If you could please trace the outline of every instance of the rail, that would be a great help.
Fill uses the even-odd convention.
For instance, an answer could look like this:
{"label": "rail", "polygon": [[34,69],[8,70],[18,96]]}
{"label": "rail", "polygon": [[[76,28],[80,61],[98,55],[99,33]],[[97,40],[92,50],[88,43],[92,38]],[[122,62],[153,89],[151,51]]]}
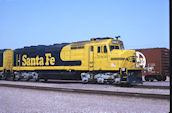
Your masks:
{"label": "rail", "polygon": [[0,87],[8,87],[15,88],[30,89],[38,90],[53,91],[59,91],[66,92],[79,93],[94,94],[106,95],[117,96],[135,97],[149,98],[156,99],[168,99],[168,100],[170,99],[170,95],[166,94],[157,94],[141,93],[127,92],[111,91],[95,90],[82,89],[66,88],[50,87],[37,86],[23,85],[10,84],[0,83]]}

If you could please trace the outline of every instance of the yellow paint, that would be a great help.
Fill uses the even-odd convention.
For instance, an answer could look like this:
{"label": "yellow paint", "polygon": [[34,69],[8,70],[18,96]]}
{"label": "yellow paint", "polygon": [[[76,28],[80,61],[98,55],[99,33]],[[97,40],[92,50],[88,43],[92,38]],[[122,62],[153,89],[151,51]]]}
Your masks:
{"label": "yellow paint", "polygon": [[[64,61],[81,61],[81,65],[79,66],[54,66],[55,64],[55,57],[57,56],[52,57],[51,53],[45,53],[45,60],[43,57],[37,56],[34,58],[30,58],[26,55],[21,56],[20,54],[16,55],[16,59],[14,59],[16,62],[17,66],[14,66],[13,69],[14,70],[18,71],[23,70],[64,70],[71,71],[69,70],[93,71],[119,71],[120,68],[125,68],[128,70],[141,70],[141,68],[137,68],[135,67],[136,63],[132,61],[134,57],[132,57],[136,54],[134,50],[130,50],[114,49],[111,51],[109,47],[111,44],[111,46],[115,46],[122,47],[121,42],[118,40],[111,39],[97,40],[92,39],[92,41],[82,42],[72,43],[62,48],[60,55],[61,60]],[[10,49],[9,51],[5,51],[6,53],[4,57],[6,58],[4,67],[7,69],[11,69],[13,64],[13,53]],[[23,66],[18,66],[18,62],[20,64],[21,61],[22,65]],[[100,52],[98,52],[98,47],[100,47]],[[93,51],[90,51],[92,47]],[[107,48],[107,53],[106,51]],[[19,55],[19,60],[18,58]]]}
{"label": "yellow paint", "polygon": [[5,52],[4,50],[3,57],[3,69],[12,71],[13,67],[13,58],[14,52],[11,50],[6,50]]}
{"label": "yellow paint", "polygon": [[4,68],[2,67],[0,67],[0,72],[3,71]]}
{"label": "yellow paint", "polygon": [[51,53],[47,53],[45,54],[46,58],[46,62],[45,65],[47,65],[47,66],[51,64],[52,65],[56,64],[55,63],[55,58],[53,57],[51,57]]}
{"label": "yellow paint", "polygon": [[126,83],[128,81],[121,81],[121,83]]}
{"label": "yellow paint", "polygon": [[[111,45],[118,46],[120,49],[120,41],[118,40],[114,40],[119,43],[117,44],[112,43],[113,39],[105,39],[107,40],[103,40],[95,41],[95,40],[82,43],[73,44],[67,46],[63,48],[61,53],[60,55],[62,60],[65,61],[69,61],[80,60],[82,63],[83,64],[79,67],[73,68],[73,66],[70,67],[70,69],[78,70],[82,69],[83,70],[88,70],[90,71],[97,70],[118,71],[120,67],[121,68],[125,68],[128,70],[141,70],[141,68],[135,68],[135,64],[136,63],[132,62],[132,56],[136,55],[134,50],[127,50],[115,49],[111,51],[110,50],[109,45]],[[74,44],[75,46],[78,44],[78,46],[82,44],[82,47],[84,44],[84,48],[82,49],[70,49]],[[111,58],[122,58],[125,60],[111,60]],[[107,53],[104,53],[104,46],[108,47],[107,48]],[[94,51],[91,51],[91,46],[93,46]],[[100,51],[98,54],[98,47],[100,47]],[[112,65],[113,63],[113,67]]]}

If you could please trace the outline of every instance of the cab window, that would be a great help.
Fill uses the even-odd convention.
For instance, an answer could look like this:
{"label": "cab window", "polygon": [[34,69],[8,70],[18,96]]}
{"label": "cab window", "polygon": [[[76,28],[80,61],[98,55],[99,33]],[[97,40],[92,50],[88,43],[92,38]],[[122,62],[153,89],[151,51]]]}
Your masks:
{"label": "cab window", "polygon": [[119,49],[119,46],[110,45],[109,48],[110,46],[110,51],[112,51],[114,49]]}
{"label": "cab window", "polygon": [[107,48],[108,47],[104,46],[104,53],[107,53]]}
{"label": "cab window", "polygon": [[100,53],[100,47],[98,47],[97,52]]}

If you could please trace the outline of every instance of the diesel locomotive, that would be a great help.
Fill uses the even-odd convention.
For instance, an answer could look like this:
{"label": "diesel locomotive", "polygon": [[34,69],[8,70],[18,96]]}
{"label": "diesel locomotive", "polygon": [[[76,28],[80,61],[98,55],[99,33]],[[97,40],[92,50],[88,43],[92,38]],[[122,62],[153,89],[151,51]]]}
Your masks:
{"label": "diesel locomotive", "polygon": [[64,43],[51,45],[45,46],[47,45],[42,45],[26,47],[13,50],[8,49],[6,50],[0,50],[0,75],[1,79],[8,79],[19,80],[25,78],[26,80],[33,79],[36,81],[43,79],[46,81],[49,79],[81,79],[84,84],[90,81],[95,81],[99,83],[109,82],[117,84],[135,84],[142,83],[142,76],[141,71],[144,67],[144,63],[139,60],[141,54],[140,54],[134,50],[125,50],[124,47],[123,42],[116,37],[116,39],[109,37],[103,38],[92,38],[87,41],[82,41],[70,43]]}

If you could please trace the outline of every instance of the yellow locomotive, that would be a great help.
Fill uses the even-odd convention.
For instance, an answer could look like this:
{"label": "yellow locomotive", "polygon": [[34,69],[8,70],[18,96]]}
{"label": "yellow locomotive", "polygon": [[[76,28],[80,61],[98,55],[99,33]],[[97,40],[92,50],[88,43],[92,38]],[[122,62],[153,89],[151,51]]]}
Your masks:
{"label": "yellow locomotive", "polygon": [[26,78],[28,80],[32,78],[36,80],[43,79],[47,80],[50,79],[81,79],[85,83],[92,81],[96,81],[99,83],[110,82],[118,84],[124,83],[125,84],[136,84],[142,82],[142,74],[141,76],[142,65],[139,65],[138,60],[137,62],[136,54],[135,50],[124,50],[123,42],[117,39],[120,37],[117,37],[115,39],[108,37],[103,38],[92,38],[88,41],[84,41],[69,43],[56,44],[47,46],[43,45],[34,46],[26,47],[14,50],[15,51],[9,50],[0,51],[0,64],[1,78],[7,79],[11,77],[15,80],[18,80],[22,78]]}

